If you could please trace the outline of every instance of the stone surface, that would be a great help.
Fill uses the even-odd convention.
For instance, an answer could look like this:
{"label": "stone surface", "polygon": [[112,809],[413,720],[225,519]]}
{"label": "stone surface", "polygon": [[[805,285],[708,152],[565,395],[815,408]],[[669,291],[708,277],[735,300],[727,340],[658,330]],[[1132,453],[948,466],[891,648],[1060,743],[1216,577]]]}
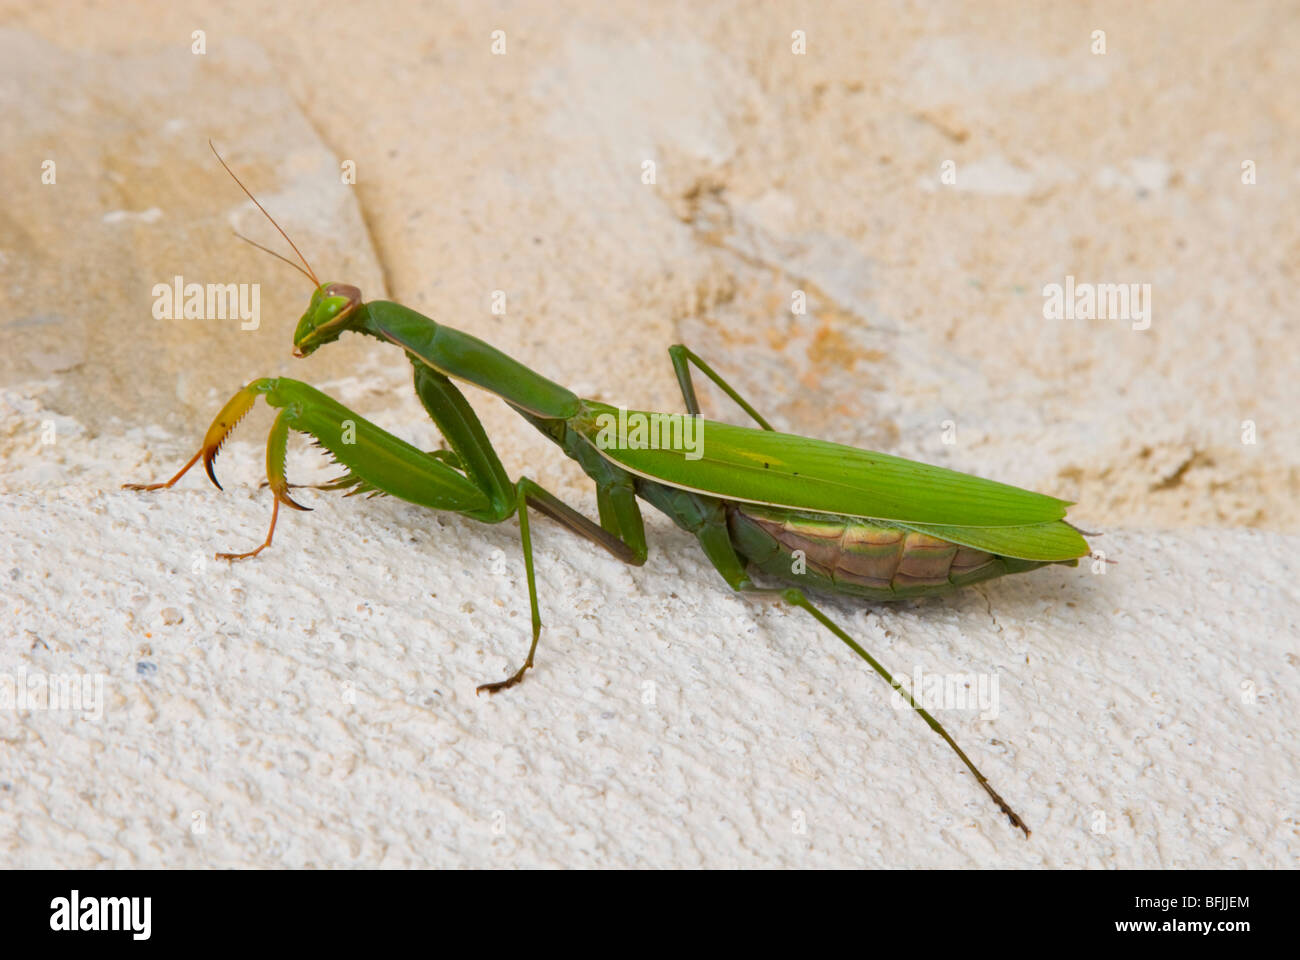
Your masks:
{"label": "stone surface", "polygon": [[[8,864],[494,864],[1267,866],[1295,863],[1299,770],[1287,702],[1295,698],[1300,462],[1293,292],[1300,256],[1296,27],[1267,4],[1238,4],[1226,32],[1217,5],[1059,7],[1025,17],[1015,4],[943,5],[920,12],[844,3],[797,14],[746,4],[700,10],[690,3],[333,10],[309,31],[286,5],[243,3],[200,12],[154,2],[134,16],[0,4],[0,172],[10,187],[0,221],[0,604],[0,675],[101,675],[103,713],[1,709],[0,860]],[[1036,832],[1027,844],[1001,820],[943,745],[913,716],[891,710],[887,687],[795,610],[731,595],[688,539],[655,516],[649,564],[625,569],[547,524],[537,525],[546,632],[535,676],[499,698],[474,698],[473,687],[515,666],[526,650],[527,610],[514,522],[491,529],[395,503],[305,495],[317,512],[285,518],[274,547],[255,562],[227,568],[211,552],[259,543],[270,502],[259,489],[265,411],[253,415],[220,459],[225,496],[196,477],[153,497],[118,490],[122,480],[166,477],[190,455],[219,404],[252,376],[286,374],[306,379],[424,448],[437,444],[397,353],[350,337],[302,362],[289,358],[290,334],[310,292],[302,276],[231,237],[232,229],[289,252],[215,162],[209,137],[326,278],[352,282],[489,340],[582,395],[635,407],[680,408],[665,347],[685,341],[713,363],[780,428],[889,451],[1065,496],[1115,566],[1042,571],[898,609],[831,602],[832,612],[895,671],[998,678],[997,718],[957,709],[940,716]],[[500,402],[471,393],[512,474],[524,470],[590,512],[595,500],[580,474]],[[152,288],[178,275],[202,283],[259,283],[262,322],[154,319]],[[1120,319],[1044,319],[1044,285],[1078,282],[1151,284],[1150,329]],[[313,455],[294,448],[291,477],[325,476]],[[706,412],[740,423],[735,410],[705,389]],[[794,29],[807,31],[808,54],[791,54]],[[505,30],[507,53],[492,55],[492,30]]]}

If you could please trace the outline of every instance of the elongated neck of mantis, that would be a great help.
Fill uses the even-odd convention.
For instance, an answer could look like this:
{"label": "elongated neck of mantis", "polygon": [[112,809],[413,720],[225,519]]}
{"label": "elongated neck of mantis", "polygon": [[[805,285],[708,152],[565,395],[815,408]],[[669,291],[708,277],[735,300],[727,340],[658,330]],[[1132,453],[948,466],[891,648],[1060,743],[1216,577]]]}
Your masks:
{"label": "elongated neck of mantis", "polygon": [[363,305],[365,315],[358,318],[354,328],[401,347],[430,367],[452,378],[471,383],[497,395],[515,407],[546,419],[564,420],[576,415],[583,406],[578,396],[478,338],[435,321],[399,304],[388,301],[372,301]]}

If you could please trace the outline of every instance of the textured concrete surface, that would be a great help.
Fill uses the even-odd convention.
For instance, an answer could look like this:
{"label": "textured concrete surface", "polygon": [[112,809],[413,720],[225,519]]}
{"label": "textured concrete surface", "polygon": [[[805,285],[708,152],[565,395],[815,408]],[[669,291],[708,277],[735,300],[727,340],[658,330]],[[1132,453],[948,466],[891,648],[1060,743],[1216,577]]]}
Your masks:
{"label": "textured concrete surface", "polygon": [[[17,865],[900,865],[1293,866],[1300,832],[1296,735],[1300,458],[1293,294],[1300,258],[1297,15],[1266,4],[1238,4],[1228,26],[1214,4],[1068,6],[1024,16],[1015,5],[791,8],[684,4],[307,8],[240,3],[218,12],[157,3],[127,22],[110,8],[0,5],[0,172],[12,187],[0,219],[0,682],[80,675],[103,695],[78,711],[0,702],[0,862]],[[915,716],[891,708],[887,687],[797,610],[730,595],[690,541],[655,514],[647,566],[626,569],[544,522],[536,537],[546,631],[535,675],[499,698],[475,698],[474,685],[512,670],[526,650],[527,607],[514,522],[490,528],[396,503],[302,495],[317,512],[284,518],[273,548],[254,562],[228,567],[211,552],[256,545],[270,509],[260,481],[265,411],[252,415],[218,461],[225,495],[196,475],[162,495],[129,494],[119,482],[170,476],[232,390],[259,374],[300,376],[424,448],[437,444],[396,354],[349,337],[305,362],[289,358],[291,331],[309,292],[301,276],[230,237],[231,228],[284,249],[207,152],[210,136],[326,278],[350,281],[485,338],[587,397],[673,411],[681,404],[664,348],[684,340],[717,365],[781,428],[941,463],[1079,501],[1071,515],[1115,564],[1052,569],[893,609],[831,601],[831,612],[896,672],[997,682],[996,709],[943,708],[938,715],[1035,831],[1028,843],[1002,821],[948,751]],[[500,402],[471,394],[506,461],[592,512],[590,485]],[[154,319],[151,289],[179,274],[189,281],[260,284],[262,322]],[[1151,284],[1151,321],[1044,318],[1044,286],[1078,282]],[[293,480],[330,475],[301,443],[289,456]],[[708,413],[740,421],[705,390]]]}

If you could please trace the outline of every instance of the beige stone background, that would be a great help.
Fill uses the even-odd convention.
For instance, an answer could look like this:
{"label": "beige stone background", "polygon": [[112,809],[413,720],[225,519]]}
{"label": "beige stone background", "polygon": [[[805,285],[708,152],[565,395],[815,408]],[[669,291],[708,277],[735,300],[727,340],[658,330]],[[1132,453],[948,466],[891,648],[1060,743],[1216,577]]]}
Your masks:
{"label": "beige stone background", "polygon": [[[0,282],[1,674],[102,677],[102,712],[0,710],[0,863],[11,865],[1294,866],[1300,831],[1296,715],[1300,458],[1294,290],[1300,271],[1300,8],[1293,4],[697,4],[18,4],[0,4]],[[230,567],[210,554],[261,541],[270,503],[259,487],[265,410],[252,415],[219,460],[224,495],[196,474],[163,495],[126,493],[121,481],[166,477],[190,455],[219,404],[251,377],[286,373],[313,383],[415,443],[436,444],[397,353],[350,337],[302,362],[289,357],[291,332],[311,290],[301,276],[232,237],[231,228],[285,249],[208,152],[210,137],[326,279],[349,281],[484,338],[586,396],[631,406],[680,409],[666,346],[685,341],[711,361],[780,428],[909,456],[1063,496],[1115,565],[1041,571],[890,609],[831,600],[830,611],[900,675],[978,673],[1000,681],[997,717],[954,709],[940,716],[1036,832],[1028,843],[1000,819],[949,752],[914,716],[891,711],[885,686],[794,610],[732,596],[687,537],[654,514],[648,565],[630,570],[542,523],[537,556],[546,627],[538,668],[521,688],[483,700],[472,689],[515,668],[525,649],[527,609],[514,522],[492,529],[396,503],[306,495],[316,512],[287,517],[262,558]],[[470,394],[505,460],[591,512],[595,498],[579,472],[495,399]],[[262,322],[153,319],[151,288],[179,274],[189,281],[259,283]],[[1065,279],[1152,285],[1152,320],[1044,320],[1042,288]],[[289,458],[293,478],[322,475],[302,443]],[[706,413],[741,422],[706,388]],[[793,290],[807,291],[807,315],[790,312]]]}

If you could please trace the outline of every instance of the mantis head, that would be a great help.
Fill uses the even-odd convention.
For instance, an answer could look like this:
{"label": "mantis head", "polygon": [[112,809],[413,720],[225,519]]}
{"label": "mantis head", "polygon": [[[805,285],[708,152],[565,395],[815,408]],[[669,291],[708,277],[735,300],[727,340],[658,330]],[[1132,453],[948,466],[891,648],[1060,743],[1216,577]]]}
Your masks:
{"label": "mantis head", "polygon": [[361,291],[355,286],[342,283],[322,284],[306,260],[288,235],[230,168],[210,140],[209,145],[223,168],[288,243],[301,262],[301,266],[273,250],[236,233],[239,238],[289,264],[305,276],[314,286],[312,298],[295,331],[293,355],[297,357],[306,357],[320,346],[334,341],[345,331],[356,327],[365,315],[365,311],[357,309],[362,306]]}
{"label": "mantis head", "polygon": [[354,326],[354,320],[359,319],[358,308],[362,305],[361,292],[357,287],[340,282],[319,285],[314,291],[308,307],[295,329],[293,354],[297,357],[306,357],[320,346],[337,340],[340,335]]}

